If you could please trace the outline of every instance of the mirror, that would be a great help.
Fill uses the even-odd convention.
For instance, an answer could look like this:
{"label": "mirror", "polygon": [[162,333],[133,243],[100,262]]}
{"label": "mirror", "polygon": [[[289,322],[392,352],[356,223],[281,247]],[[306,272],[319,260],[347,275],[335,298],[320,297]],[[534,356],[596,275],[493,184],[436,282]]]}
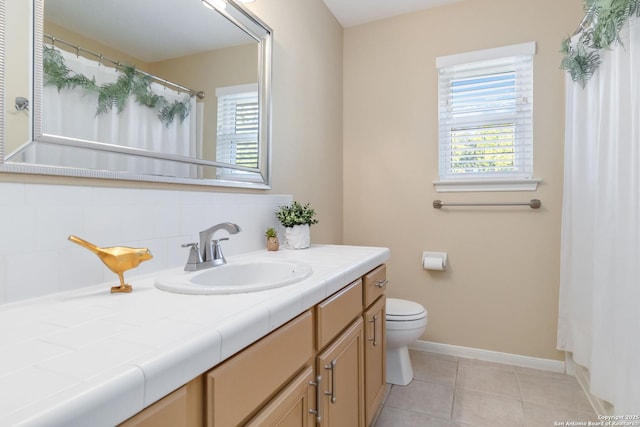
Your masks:
{"label": "mirror", "polygon": [[4,115],[0,132],[0,172],[12,172],[269,189],[270,185],[270,113],[271,30],[248,10],[231,0],[138,0],[134,2],[107,2],[100,0],[6,0],[1,23],[4,34],[4,59],[0,73]]}

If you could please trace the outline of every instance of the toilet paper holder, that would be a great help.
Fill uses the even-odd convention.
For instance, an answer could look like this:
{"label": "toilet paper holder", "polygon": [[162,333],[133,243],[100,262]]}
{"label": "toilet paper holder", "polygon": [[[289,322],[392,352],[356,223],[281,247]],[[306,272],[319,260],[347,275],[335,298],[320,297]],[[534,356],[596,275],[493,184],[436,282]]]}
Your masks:
{"label": "toilet paper holder", "polygon": [[443,271],[447,269],[448,254],[445,252],[438,252],[424,251],[422,257],[422,264],[424,269],[429,270]]}

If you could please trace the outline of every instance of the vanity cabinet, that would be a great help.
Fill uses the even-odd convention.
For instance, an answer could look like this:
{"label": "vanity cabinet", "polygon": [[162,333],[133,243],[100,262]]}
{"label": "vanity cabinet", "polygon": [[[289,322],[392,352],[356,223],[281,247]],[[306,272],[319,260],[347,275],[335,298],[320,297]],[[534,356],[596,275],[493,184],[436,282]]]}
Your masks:
{"label": "vanity cabinet", "polygon": [[385,376],[385,308],[386,268],[382,265],[348,285],[271,333],[189,383],[144,410],[124,423],[125,427],[193,427],[197,426],[224,427],[241,425],[255,427],[362,427],[371,425],[383,401],[386,389]]}

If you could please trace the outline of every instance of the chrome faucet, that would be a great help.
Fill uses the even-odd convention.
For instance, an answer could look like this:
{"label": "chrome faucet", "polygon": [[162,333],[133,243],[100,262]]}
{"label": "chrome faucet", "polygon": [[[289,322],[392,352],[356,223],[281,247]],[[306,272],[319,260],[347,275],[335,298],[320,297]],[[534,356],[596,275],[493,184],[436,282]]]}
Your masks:
{"label": "chrome faucet", "polygon": [[222,252],[220,241],[229,240],[229,237],[217,239],[213,239],[214,233],[220,230],[224,230],[231,234],[236,234],[242,230],[236,223],[225,222],[213,226],[199,233],[199,243],[193,243],[183,244],[182,247],[190,247],[189,257],[184,271],[194,271],[225,264],[226,260]]}

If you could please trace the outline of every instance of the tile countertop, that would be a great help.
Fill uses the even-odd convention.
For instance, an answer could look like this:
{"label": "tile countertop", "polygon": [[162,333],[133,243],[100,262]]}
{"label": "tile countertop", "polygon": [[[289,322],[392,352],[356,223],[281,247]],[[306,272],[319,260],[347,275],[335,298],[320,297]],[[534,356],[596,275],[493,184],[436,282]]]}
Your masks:
{"label": "tile countertop", "polygon": [[0,306],[0,426],[112,426],[118,424],[280,326],[372,269],[388,260],[390,251],[386,248],[322,245],[313,245],[307,250],[269,252],[265,250],[229,257],[228,262],[259,259],[282,259],[306,262],[313,268],[312,276],[300,282],[280,288],[258,292],[228,295],[184,295],[160,291],[153,286],[155,276],[167,273],[180,272],[180,268],[157,273],[129,281],[135,290],[130,294],[110,294],[111,283],[7,305]]}

